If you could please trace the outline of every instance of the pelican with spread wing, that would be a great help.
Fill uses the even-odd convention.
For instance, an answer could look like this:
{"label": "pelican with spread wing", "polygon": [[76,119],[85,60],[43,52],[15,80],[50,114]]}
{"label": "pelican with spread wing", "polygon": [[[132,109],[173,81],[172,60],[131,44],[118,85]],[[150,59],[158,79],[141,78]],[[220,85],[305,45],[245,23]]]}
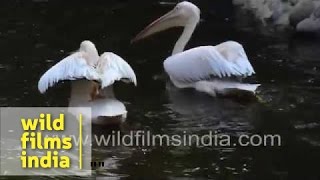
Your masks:
{"label": "pelican with spread wing", "polygon": [[215,46],[202,46],[184,51],[186,45],[190,39],[196,27],[200,20],[200,11],[198,7],[189,2],[182,2],[177,4],[175,8],[149,25],[132,40],[132,42],[140,40],[158,32],[174,27],[184,27],[183,33],[176,43],[171,56],[164,61],[164,68],[174,85],[179,88],[194,88],[199,91],[207,93],[210,95],[215,96],[219,94],[225,95],[232,91],[236,90],[248,92],[254,94],[259,84],[244,84],[239,82],[227,81],[224,79],[232,76],[239,77],[244,77],[253,75],[255,72],[248,59],[243,47],[239,43],[232,41],[228,41]]}
{"label": "pelican with spread wing", "polygon": [[43,74],[38,83],[38,88],[41,93],[45,93],[49,87],[51,87],[60,81],[67,80],[72,80],[71,99],[70,97],[69,107],[91,107],[91,116],[94,123],[101,124],[108,124],[113,122],[107,122],[104,120],[108,117],[122,117],[119,119],[124,120],[127,112],[123,103],[115,99],[114,93],[112,87],[115,81],[123,80],[126,82],[130,82],[137,86],[136,75],[128,63],[116,54],[109,52],[105,52],[100,57],[94,44],[89,41],[83,41],[80,46],[80,50],[65,58],[52,67],[46,72]]}

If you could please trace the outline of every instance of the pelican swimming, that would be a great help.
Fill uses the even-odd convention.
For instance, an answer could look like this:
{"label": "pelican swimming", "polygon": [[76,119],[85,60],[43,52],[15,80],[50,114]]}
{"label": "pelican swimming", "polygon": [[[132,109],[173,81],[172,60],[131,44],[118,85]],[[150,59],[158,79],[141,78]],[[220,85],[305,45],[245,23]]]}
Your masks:
{"label": "pelican swimming", "polygon": [[237,6],[242,6],[243,9],[251,11],[255,16],[257,18],[264,24],[262,25],[267,25],[266,19],[267,20],[275,25],[278,25],[285,26],[289,25],[289,14],[293,7],[293,3],[294,0],[285,1],[281,0],[233,0],[233,4]]}
{"label": "pelican swimming", "polygon": [[114,93],[112,87],[115,81],[126,80],[126,82],[131,82],[137,85],[136,75],[128,63],[116,54],[109,52],[104,52],[100,57],[94,44],[89,41],[83,41],[80,45],[80,49],[76,52],[63,59],[43,74],[38,83],[38,88],[41,93],[46,92],[49,87],[51,87],[60,81],[67,80],[72,80],[71,95],[69,105],[69,107],[91,107],[91,116],[93,123],[100,124],[108,124],[117,123],[115,121],[123,121],[127,113],[126,109],[122,102],[115,99]]}
{"label": "pelican swimming", "polygon": [[231,90],[240,90],[255,93],[255,91],[259,85],[257,84],[243,84],[239,82],[226,81],[222,78],[227,78],[232,76],[239,77],[244,77],[253,75],[255,72],[248,59],[243,47],[239,43],[232,41],[228,41],[215,46],[202,46],[184,51],[186,45],[190,39],[200,19],[200,11],[198,7],[189,2],[182,2],[177,4],[173,10],[156,20],[148,26],[131,41],[134,42],[147,37],[158,32],[174,27],[184,26],[183,33],[176,43],[171,56],[164,61],[164,68],[174,85],[179,88],[194,88],[198,91],[207,93],[212,96],[216,96],[218,94],[226,95]]}
{"label": "pelican swimming", "polygon": [[286,0],[288,1],[280,0],[233,0],[233,5],[243,6],[243,8],[252,11],[255,16],[262,21],[265,26],[266,24],[265,19],[271,19],[275,25],[290,25],[295,28],[296,32],[320,32],[320,0]]}
{"label": "pelican swimming", "polygon": [[311,14],[304,19],[299,22],[296,26],[296,30],[299,32],[309,32],[320,33],[320,5],[318,5],[312,12]]}

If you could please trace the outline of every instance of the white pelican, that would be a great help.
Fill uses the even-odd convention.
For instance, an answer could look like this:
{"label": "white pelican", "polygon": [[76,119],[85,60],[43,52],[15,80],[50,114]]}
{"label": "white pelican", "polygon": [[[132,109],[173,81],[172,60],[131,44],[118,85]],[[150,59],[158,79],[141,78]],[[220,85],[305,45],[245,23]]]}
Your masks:
{"label": "white pelican", "polygon": [[311,15],[315,8],[315,4],[314,4],[313,0],[300,0],[296,2],[296,3],[292,9],[289,14],[289,18],[290,24],[291,25],[294,27],[295,27],[302,21],[307,18]]}
{"label": "white pelican", "polygon": [[289,13],[293,7],[293,4],[292,6],[294,0],[285,1],[281,0],[233,0],[233,4],[238,6],[242,6],[242,8],[250,11],[264,24],[262,25],[267,25],[266,20],[271,20],[272,23],[276,25],[283,25],[285,26],[289,24]]}
{"label": "white pelican", "polygon": [[255,16],[262,21],[265,26],[266,24],[265,19],[271,19],[275,25],[290,25],[295,28],[296,31],[301,32],[320,32],[320,0],[286,0],[288,1],[280,0],[233,0],[233,4],[243,6],[243,8],[252,11]]}
{"label": "white pelican", "polygon": [[124,80],[137,84],[136,76],[129,64],[116,54],[109,52],[105,52],[99,57],[98,51],[93,43],[89,41],[83,41],[80,46],[80,50],[65,58],[52,67],[44,74],[43,74],[38,83],[38,88],[41,93],[44,93],[50,87],[62,80],[73,80],[69,107],[91,107],[91,115],[93,123],[98,124],[109,124],[116,123],[125,119],[127,112],[125,106],[115,98],[112,86],[115,81]]}
{"label": "white pelican", "polygon": [[318,6],[312,13],[311,15],[297,24],[296,29],[299,32],[309,32],[320,33],[320,6]]}
{"label": "white pelican", "polygon": [[[249,61],[243,48],[239,43],[232,41],[225,42],[215,46],[202,46],[184,51],[185,46],[191,37],[200,19],[200,11],[198,7],[189,2],[182,2],[177,4],[175,8],[149,25],[131,41],[134,42],[161,31],[178,26],[183,26],[184,30],[180,38],[176,43],[171,56],[164,61],[164,68],[174,85],[179,88],[194,88],[199,91],[207,93],[212,96],[219,94],[225,95],[232,90],[237,90],[248,91],[254,93],[259,85],[257,84],[244,84],[237,82],[225,81],[221,78],[225,78],[233,76],[238,77],[245,77],[254,74],[255,72]],[[213,76],[220,79],[210,80]]]}
{"label": "white pelican", "polygon": [[291,25],[299,32],[307,32],[320,33],[320,1],[318,0],[296,0],[294,7],[292,9],[289,14],[289,20]]}

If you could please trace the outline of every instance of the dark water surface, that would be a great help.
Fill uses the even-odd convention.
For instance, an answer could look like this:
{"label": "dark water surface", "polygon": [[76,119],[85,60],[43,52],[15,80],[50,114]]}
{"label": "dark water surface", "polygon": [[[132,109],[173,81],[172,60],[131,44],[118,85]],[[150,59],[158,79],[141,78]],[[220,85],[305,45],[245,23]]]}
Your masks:
{"label": "dark water surface", "polygon": [[[265,103],[255,103],[245,104],[229,99],[215,99],[193,91],[181,91],[174,88],[165,80],[155,78],[162,74],[162,62],[170,53],[181,30],[170,30],[133,45],[130,44],[130,39],[146,25],[172,8],[173,6],[153,0],[136,1],[132,0],[119,0],[89,1],[85,2],[56,0],[40,1],[12,1],[0,2],[0,90],[0,105],[4,107],[11,106],[23,107],[34,106],[67,106],[70,89],[69,83],[63,83],[53,88],[44,96],[37,91],[37,82],[42,73],[69,53],[77,49],[82,40],[88,39],[94,42],[100,52],[111,51],[121,56],[128,61],[136,72],[138,80],[138,88],[119,83],[115,88],[116,96],[126,104],[129,113],[127,119],[128,125],[138,129],[149,130],[154,133],[182,134],[184,130],[196,134],[203,134],[213,129],[230,135],[235,138],[242,134],[260,133],[265,134],[280,134],[282,138],[282,147],[261,147],[225,148],[203,147],[155,147],[151,148],[107,147],[93,147],[94,159],[106,162],[106,166],[96,172],[100,179],[127,177],[132,178],[159,179],[302,179],[314,180],[320,178],[319,164],[320,158],[320,39],[313,37],[296,37],[292,31],[276,31],[271,27],[260,27],[250,15],[240,12],[232,6],[230,1],[222,0],[203,0],[193,1],[202,11],[202,20],[187,48],[203,45],[213,45],[228,40],[235,40],[243,44],[256,71],[257,75],[248,81],[262,83],[258,93]],[[0,177],[0,179],[39,179],[30,177]]]}

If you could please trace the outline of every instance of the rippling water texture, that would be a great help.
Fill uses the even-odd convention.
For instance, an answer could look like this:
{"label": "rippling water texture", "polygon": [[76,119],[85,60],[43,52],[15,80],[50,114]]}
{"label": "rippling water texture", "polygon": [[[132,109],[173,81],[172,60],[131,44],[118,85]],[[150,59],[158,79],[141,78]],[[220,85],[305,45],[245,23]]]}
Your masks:
{"label": "rippling water texture", "polygon": [[[43,96],[37,90],[37,82],[41,74],[67,54],[77,49],[81,40],[88,39],[94,42],[100,51],[111,51],[120,55],[130,63],[136,72],[138,80],[138,88],[119,83],[115,88],[117,97],[126,104],[129,113],[127,120],[130,126],[137,129],[145,129],[155,133],[180,134],[184,131],[201,134],[213,129],[237,138],[240,134],[261,133],[274,133],[282,135],[283,147],[273,148],[235,148],[231,149],[202,147],[179,148],[175,147],[134,148],[122,147],[93,147],[94,159],[107,162],[105,167],[96,171],[98,179],[109,179],[105,177],[124,177],[152,179],[194,179],[315,179],[319,179],[320,145],[320,58],[320,39],[313,37],[298,37],[290,30],[277,30],[272,27],[261,27],[250,15],[232,7],[231,2],[226,0],[193,0],[202,9],[202,20],[187,48],[203,45],[213,45],[228,40],[235,40],[243,44],[257,73],[250,81],[261,83],[258,94],[265,102],[245,104],[229,99],[214,99],[190,90],[177,90],[162,77],[162,62],[170,53],[181,29],[171,30],[132,45],[129,40],[146,25],[172,8],[173,4],[150,0],[108,0],[79,2],[75,1],[50,0],[44,1],[13,0],[0,2],[0,50],[0,106],[67,106],[70,88],[69,83],[63,83],[53,88]],[[0,176],[0,179],[39,179],[30,177],[10,178]],[[104,132],[104,128],[96,131]]]}

